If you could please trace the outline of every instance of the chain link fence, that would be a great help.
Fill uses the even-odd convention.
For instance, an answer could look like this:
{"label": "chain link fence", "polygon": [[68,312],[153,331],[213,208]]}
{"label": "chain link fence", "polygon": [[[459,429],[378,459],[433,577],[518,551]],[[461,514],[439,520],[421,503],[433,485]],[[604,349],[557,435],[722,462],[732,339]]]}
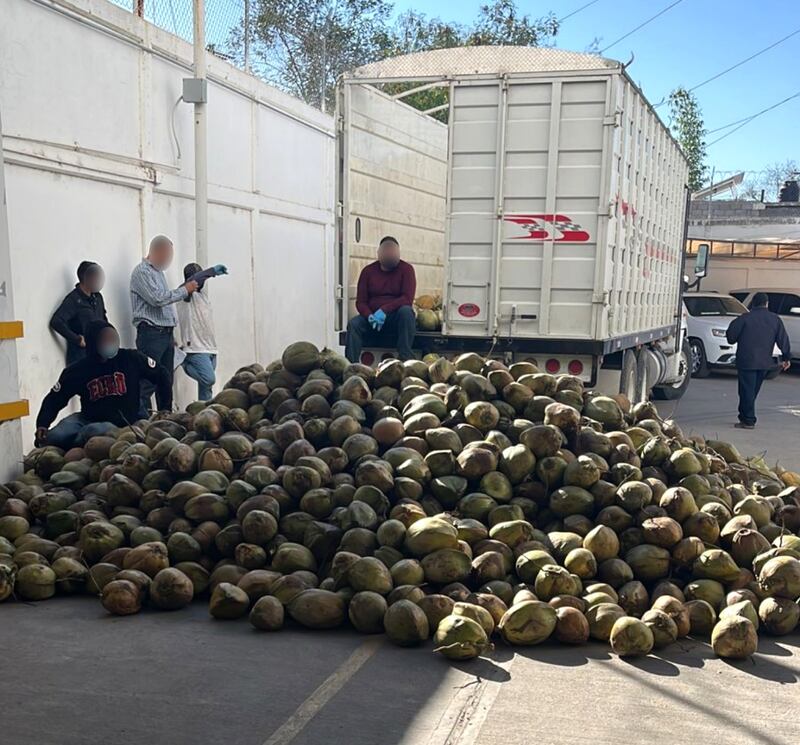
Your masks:
{"label": "chain link fence", "polygon": [[[244,32],[253,16],[255,0],[205,0],[205,27],[207,49],[214,54],[243,69],[249,69],[248,51],[242,43],[245,36]],[[193,39],[193,0],[109,0],[114,4],[142,17],[151,23],[191,43]]]}

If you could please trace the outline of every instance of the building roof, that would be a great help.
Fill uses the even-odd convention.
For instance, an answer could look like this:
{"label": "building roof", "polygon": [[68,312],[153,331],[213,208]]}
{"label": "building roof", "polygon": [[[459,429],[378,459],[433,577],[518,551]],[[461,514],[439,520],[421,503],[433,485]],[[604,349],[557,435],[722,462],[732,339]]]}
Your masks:
{"label": "building roof", "polygon": [[606,70],[621,67],[619,62],[591,54],[575,52],[547,47],[499,46],[470,46],[419,52],[390,58],[359,67],[345,77],[349,79],[364,79],[399,78],[406,79],[443,78],[466,75],[516,73],[547,71],[563,71]]}

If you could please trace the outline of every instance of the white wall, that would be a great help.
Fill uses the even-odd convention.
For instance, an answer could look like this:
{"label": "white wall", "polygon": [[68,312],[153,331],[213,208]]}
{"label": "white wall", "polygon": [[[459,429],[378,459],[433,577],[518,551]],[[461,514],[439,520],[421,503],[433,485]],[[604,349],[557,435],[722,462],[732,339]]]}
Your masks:
{"label": "white wall", "polygon": [[[708,276],[702,280],[702,290],[728,293],[733,290],[743,288],[785,288],[800,287],[800,260],[780,260],[717,258],[711,256],[709,263]],[[693,259],[687,264],[691,269]]]}
{"label": "white wall", "polygon": [[[190,76],[191,46],[104,0],[2,0],[0,31],[0,88],[13,281],[17,316],[25,322],[26,338],[19,344],[20,394],[31,400],[32,416],[23,423],[26,441],[31,441],[34,413],[63,365],[63,345],[48,329],[49,316],[74,283],[77,264],[86,258],[103,264],[108,278],[104,293],[111,320],[119,327],[125,344],[134,344],[127,279],[153,234],[165,233],[174,239],[177,259],[168,274],[173,284],[181,282],[181,266],[194,258],[193,107],[180,102],[173,117],[181,157],[171,130],[173,110],[182,90],[182,78]],[[224,380],[243,364],[273,360],[287,343],[303,337],[320,345],[335,343],[331,314],[332,288],[334,135],[333,119],[209,55],[209,260],[228,264],[231,275],[208,283],[215,307],[220,359],[219,379]],[[191,400],[195,385],[179,372],[180,403]]]}

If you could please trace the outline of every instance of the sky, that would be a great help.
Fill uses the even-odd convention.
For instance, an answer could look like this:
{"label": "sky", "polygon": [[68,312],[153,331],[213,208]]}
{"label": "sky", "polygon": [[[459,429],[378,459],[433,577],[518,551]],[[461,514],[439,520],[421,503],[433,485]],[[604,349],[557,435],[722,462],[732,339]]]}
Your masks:
{"label": "sky", "polygon": [[[681,0],[676,6],[608,50],[603,56],[626,61],[635,56],[628,72],[654,105],[680,85],[690,88],[800,28],[800,0]],[[708,131],[745,118],[800,91],[800,33],[774,48],[696,91]],[[715,168],[717,179],[738,171],[759,171],[769,164],[791,158],[800,161],[800,96],[756,119],[708,149],[708,164]],[[597,0],[590,6],[564,21],[555,43],[560,48],[583,52],[597,36],[601,50],[670,4],[675,0]],[[478,15],[480,0],[395,0],[396,12],[411,8],[445,20],[467,23]],[[519,10],[536,18],[552,10],[559,19],[586,4],[589,0],[517,0]],[[725,130],[707,136],[707,143],[730,131]],[[658,109],[665,118],[667,106]]]}

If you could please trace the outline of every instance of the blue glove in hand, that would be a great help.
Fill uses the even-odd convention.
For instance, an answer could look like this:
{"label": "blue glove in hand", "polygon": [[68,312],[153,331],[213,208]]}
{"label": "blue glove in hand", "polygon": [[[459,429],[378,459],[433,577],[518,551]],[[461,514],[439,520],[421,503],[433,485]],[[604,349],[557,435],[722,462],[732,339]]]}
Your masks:
{"label": "blue glove in hand", "polygon": [[226,266],[222,264],[218,264],[213,267],[215,275],[224,275],[228,274],[228,270]]}
{"label": "blue glove in hand", "polygon": [[380,331],[382,328],[386,320],[386,314],[382,309],[378,309],[372,316],[373,322],[374,320],[376,330]]}
{"label": "blue glove in hand", "polygon": [[374,315],[370,314],[368,317],[368,321],[371,327],[374,331],[377,331],[379,327],[378,326],[377,322],[375,319]]}

